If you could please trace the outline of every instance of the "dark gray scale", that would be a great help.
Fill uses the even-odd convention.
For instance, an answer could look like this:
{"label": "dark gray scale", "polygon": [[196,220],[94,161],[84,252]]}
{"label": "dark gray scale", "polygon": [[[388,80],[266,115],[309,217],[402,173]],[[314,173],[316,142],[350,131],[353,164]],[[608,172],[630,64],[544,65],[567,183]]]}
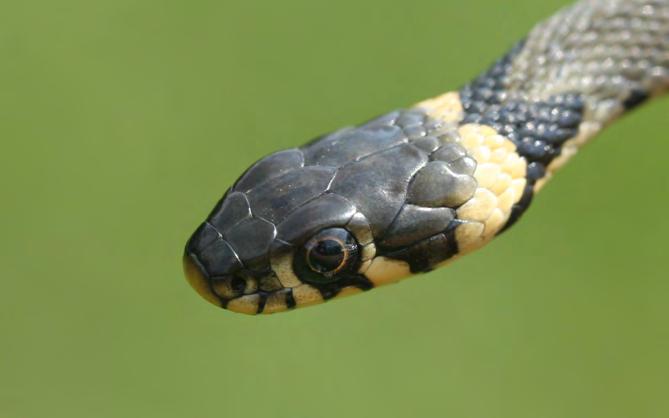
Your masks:
{"label": "dark gray scale", "polygon": [[412,145],[420,149],[429,154],[430,154],[437,150],[441,146],[441,142],[435,137],[431,136],[426,136],[412,141]]}
{"label": "dark gray scale", "polygon": [[456,143],[450,143],[442,146],[433,152],[430,159],[441,161],[446,163],[450,163],[460,159],[467,156],[467,151],[460,145]]}
{"label": "dark gray scale", "polygon": [[463,204],[473,196],[477,186],[476,180],[470,175],[457,173],[452,170],[448,163],[441,161],[432,161],[417,173],[409,189],[408,199],[409,203],[421,206],[433,208],[444,207],[455,208]]}
{"label": "dark gray scale", "polygon": [[300,150],[295,149],[276,153],[261,160],[251,167],[238,181],[235,185],[234,189],[241,192],[247,192],[251,189],[258,186],[259,183],[278,177],[287,172],[300,168],[304,166],[304,156]]}
{"label": "dark gray scale", "polygon": [[407,204],[403,208],[400,213],[377,244],[382,249],[405,247],[438,234],[446,230],[451,222],[456,218],[455,210],[443,207],[435,208],[429,208]]}
{"label": "dark gray scale", "polygon": [[338,227],[345,226],[351,219],[356,212],[356,208],[351,202],[336,194],[326,194],[303,206],[295,211],[285,220],[278,225],[278,231],[277,238],[282,241],[296,246],[301,245],[319,231],[323,225],[329,225],[329,227]]}
{"label": "dark gray scale", "polygon": [[428,161],[428,155],[412,145],[405,144],[376,154],[363,160],[340,169],[332,184],[331,191],[335,193],[350,199],[367,218],[375,235],[380,235],[391,223],[405,203],[409,184],[415,173],[419,171]]}
{"label": "dark gray scale", "polygon": [[205,222],[197,229],[188,242],[186,246],[185,253],[194,258],[196,264],[202,269],[208,280],[210,280],[215,277],[221,277],[240,272],[243,268],[243,264],[230,244],[222,237],[221,233],[208,222]]}
{"label": "dark gray scale", "polygon": [[463,175],[473,176],[477,166],[477,161],[470,157],[466,156],[453,161],[447,163],[448,168],[456,173]]}
{"label": "dark gray scale", "polygon": [[368,121],[361,124],[361,127],[371,127],[392,126],[396,126],[398,119],[402,113],[408,110],[396,110],[376,117]]}
{"label": "dark gray scale", "polygon": [[294,170],[264,182],[259,186],[251,189],[247,194],[253,214],[276,224],[280,222],[294,210],[310,200],[327,191],[330,184],[336,173],[336,169],[332,167],[309,166],[298,170]]}
{"label": "dark gray scale", "polygon": [[[269,262],[269,248],[277,233],[276,228],[273,224],[265,220],[256,218],[249,218],[237,224],[222,236],[234,250],[239,258],[243,261],[245,267],[257,273],[266,273]],[[253,236],[253,240],[248,238]]]}
{"label": "dark gray scale", "polygon": [[226,276],[239,272],[243,266],[236,253],[226,241],[222,238],[218,239],[203,249],[197,252],[199,261],[208,273],[209,277]]}
{"label": "dark gray scale", "polygon": [[546,166],[556,157],[560,154],[563,143],[567,140],[576,136],[583,117],[583,103],[579,95],[566,94],[568,95],[553,96],[545,103],[509,103],[502,106],[499,111],[499,119],[495,121],[491,119],[484,121],[517,144],[519,154],[523,156],[530,162],[537,162]]}
{"label": "dark gray scale", "polygon": [[415,205],[432,208],[446,207],[451,208],[458,208],[472,197],[477,187],[477,183],[473,175],[476,168],[476,161],[468,155],[466,149],[456,142],[447,142],[430,154],[430,162],[415,175],[409,188],[408,197],[408,202]]}
{"label": "dark gray scale", "polygon": [[430,237],[404,248],[386,253],[385,252],[384,256],[406,262],[410,267],[412,273],[421,273],[430,271],[438,265],[454,256],[459,252],[455,235],[455,228],[460,223],[456,220],[451,222],[448,228],[442,233]]}
{"label": "dark gray scale", "polygon": [[490,69],[469,84],[463,87],[460,91],[460,99],[464,110],[467,116],[476,119],[488,111],[492,105],[500,105],[507,97],[507,87],[509,74],[513,60],[523,49],[525,42],[520,40],[512,49],[509,53],[493,64]]}
{"label": "dark gray scale", "polygon": [[404,132],[406,137],[413,143],[419,145],[421,139],[430,136],[440,136],[443,134],[442,130],[444,127],[441,121],[434,119],[429,116],[421,109],[403,109],[376,118],[363,125],[369,127],[394,126],[399,128]]}
{"label": "dark gray scale", "polygon": [[634,109],[647,101],[651,96],[645,91],[639,89],[635,89],[629,94],[628,98],[624,101],[623,105],[626,111],[630,111]]}
{"label": "dark gray scale", "polygon": [[429,119],[422,110],[409,110],[401,113],[396,122],[397,124],[404,132],[410,140],[414,141],[425,137],[435,127],[427,123],[426,123]]}
{"label": "dark gray scale", "polygon": [[210,216],[208,221],[220,234],[224,233],[238,223],[252,216],[248,200],[244,193],[236,192],[228,194],[221,202],[219,207],[214,210]]}
{"label": "dark gray scale", "polygon": [[209,223],[205,222],[198,227],[187,244],[186,249],[186,253],[196,253],[204,250],[208,246],[217,240],[221,238],[221,234]]}
{"label": "dark gray scale", "polygon": [[359,129],[349,130],[326,137],[304,149],[306,164],[311,165],[340,167],[376,153],[383,151],[406,141],[406,137],[401,129],[396,126],[366,126]]}

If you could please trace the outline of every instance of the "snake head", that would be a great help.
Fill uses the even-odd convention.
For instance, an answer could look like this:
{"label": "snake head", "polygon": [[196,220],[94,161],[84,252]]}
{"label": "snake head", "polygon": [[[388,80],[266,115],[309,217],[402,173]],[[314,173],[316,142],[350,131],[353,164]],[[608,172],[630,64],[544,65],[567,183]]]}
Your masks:
{"label": "snake head", "polygon": [[473,196],[477,184],[472,174],[477,164],[457,142],[457,132],[433,120],[420,110],[394,112],[356,128],[347,128],[315,140],[301,148],[278,152],[259,161],[243,174],[188,241],[185,253],[185,269],[191,284],[207,300],[231,310],[250,314],[278,312],[368,290],[418,272],[430,270],[456,253],[455,229],[460,225],[455,209]]}

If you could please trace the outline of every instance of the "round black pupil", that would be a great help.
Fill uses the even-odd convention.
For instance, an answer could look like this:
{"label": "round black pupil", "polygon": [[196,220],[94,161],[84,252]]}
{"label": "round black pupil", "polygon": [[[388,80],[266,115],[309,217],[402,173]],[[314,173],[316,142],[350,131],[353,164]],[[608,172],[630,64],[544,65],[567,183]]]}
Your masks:
{"label": "round black pupil", "polygon": [[328,272],[333,271],[339,268],[343,262],[345,257],[344,249],[339,241],[332,240],[325,240],[318,243],[316,247],[312,250],[311,257],[311,261],[314,267],[319,269],[322,272]]}

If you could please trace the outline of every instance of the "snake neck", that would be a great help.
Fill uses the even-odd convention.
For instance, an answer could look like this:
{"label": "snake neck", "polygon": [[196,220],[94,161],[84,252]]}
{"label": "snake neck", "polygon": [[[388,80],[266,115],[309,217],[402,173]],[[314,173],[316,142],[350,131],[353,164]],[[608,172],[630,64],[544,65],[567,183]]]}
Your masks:
{"label": "snake neck", "polygon": [[561,11],[548,20],[536,26],[527,37],[480,76],[455,93],[448,93],[418,105],[433,116],[450,123],[489,127],[514,144],[517,153],[526,161],[526,182],[521,199],[515,205],[503,230],[514,224],[530,205],[533,195],[584,145],[608,124],[652,98],[663,94],[669,87],[669,0],[584,0]]}

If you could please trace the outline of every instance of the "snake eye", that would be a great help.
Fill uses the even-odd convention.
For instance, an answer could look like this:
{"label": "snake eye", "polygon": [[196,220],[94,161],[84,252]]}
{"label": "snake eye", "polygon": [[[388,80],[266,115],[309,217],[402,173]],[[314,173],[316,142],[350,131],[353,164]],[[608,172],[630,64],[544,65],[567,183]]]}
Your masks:
{"label": "snake eye", "polygon": [[304,248],[305,252],[305,261],[311,271],[327,278],[331,278],[337,274],[349,270],[351,266],[357,263],[358,257],[358,245],[354,237],[347,230],[339,228],[330,228],[322,231],[308,241]]}

